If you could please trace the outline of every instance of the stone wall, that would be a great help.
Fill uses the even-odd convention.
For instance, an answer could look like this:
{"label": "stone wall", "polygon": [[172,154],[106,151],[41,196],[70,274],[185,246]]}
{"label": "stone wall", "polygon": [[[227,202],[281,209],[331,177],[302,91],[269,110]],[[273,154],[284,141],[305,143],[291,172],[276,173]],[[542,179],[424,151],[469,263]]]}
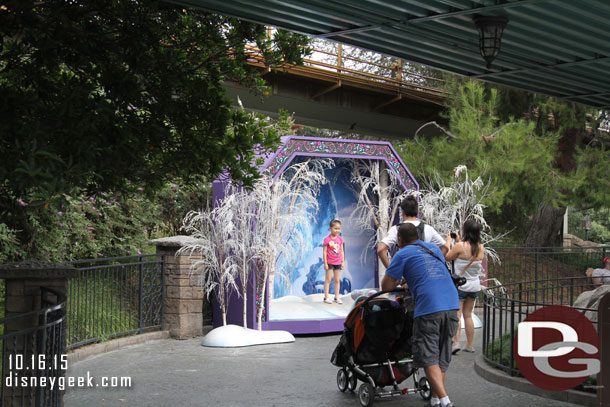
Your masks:
{"label": "stone wall", "polygon": [[182,339],[203,335],[203,324],[204,294],[198,284],[197,276],[191,274],[190,265],[200,257],[194,256],[176,256],[176,252],[182,247],[195,240],[185,235],[152,240],[150,244],[156,246],[158,254],[165,255],[165,279],[164,330],[169,330],[170,335],[175,338]]}
{"label": "stone wall", "polygon": [[576,236],[566,233],[564,233],[563,238],[563,247],[597,247],[601,244],[590,241],[586,241]]}
{"label": "stone wall", "polygon": [[[61,304],[65,299],[68,279],[78,276],[78,271],[72,266],[64,264],[53,264],[41,262],[22,262],[0,266],[0,278],[5,279],[5,317],[19,317],[3,324],[3,335],[14,334],[2,342],[2,351],[4,356],[1,361],[3,390],[3,406],[13,405],[13,400],[20,400],[20,405],[28,407],[38,405],[37,398],[57,398],[59,406],[63,406],[63,390],[36,386],[16,386],[6,385],[7,381],[19,377],[52,377],[56,379],[65,375],[65,371],[61,370],[31,368],[26,361],[32,360],[41,354],[45,355],[47,362],[66,353],[66,324],[59,318],[65,316],[65,307],[58,316],[57,311],[46,313],[42,311],[42,288],[50,288],[56,292],[45,291],[44,298],[52,304]],[[45,323],[52,323],[52,328],[42,329],[40,325],[42,317]],[[25,363],[19,368],[11,361],[16,361],[19,355]],[[37,311],[34,315],[23,318],[23,314]]]}

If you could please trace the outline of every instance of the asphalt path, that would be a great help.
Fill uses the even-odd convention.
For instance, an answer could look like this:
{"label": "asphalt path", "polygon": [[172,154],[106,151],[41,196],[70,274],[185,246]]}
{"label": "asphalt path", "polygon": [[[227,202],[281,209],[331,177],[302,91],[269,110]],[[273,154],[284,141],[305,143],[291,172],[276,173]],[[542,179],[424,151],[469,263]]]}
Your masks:
{"label": "asphalt path", "polygon": [[[250,407],[299,406],[360,406],[357,395],[348,391],[343,393],[338,390],[336,383],[337,368],[328,361],[339,339],[338,333],[333,335],[300,336],[292,343],[235,348],[213,348],[201,346],[201,338],[186,340],[165,339],[127,347],[80,361],[69,367],[67,376],[92,377],[93,387],[67,388],[64,401],[66,407],[100,406],[239,406]],[[574,405],[517,391],[488,382],[476,374],[473,367],[475,354],[461,352],[453,357],[446,379],[448,393],[456,407],[522,406],[535,407],[566,407]],[[376,400],[374,405],[380,407],[428,406],[417,393],[404,396]],[[130,387],[102,387],[102,377],[130,377]],[[480,353],[481,329],[476,329],[475,350]],[[408,377],[400,387],[413,387],[413,380]]]}

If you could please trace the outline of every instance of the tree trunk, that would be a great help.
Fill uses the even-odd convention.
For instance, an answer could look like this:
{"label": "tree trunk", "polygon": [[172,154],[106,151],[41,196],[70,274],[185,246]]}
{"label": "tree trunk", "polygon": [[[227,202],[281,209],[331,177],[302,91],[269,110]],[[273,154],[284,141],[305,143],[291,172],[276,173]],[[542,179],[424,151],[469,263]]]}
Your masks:
{"label": "tree trunk", "polygon": [[260,304],[257,309],[257,327],[260,332],[262,329],[262,314],[265,303],[265,297],[267,284],[269,284],[269,276],[271,273],[268,274],[267,270],[269,270],[265,264],[265,270],[263,277],[262,287],[259,300]]}
{"label": "tree trunk", "polygon": [[248,300],[247,293],[247,287],[244,287],[243,292],[243,324],[244,328],[248,328],[247,323],[247,304],[248,306],[247,298]]}
{"label": "tree trunk", "polygon": [[[566,210],[566,206],[554,207],[544,200],[539,205],[525,240],[525,246],[532,247],[549,247],[561,245],[561,241],[560,234],[564,215]],[[576,148],[582,141],[582,135],[576,128],[569,128],[564,130],[558,144],[558,156],[554,166],[565,175],[573,170],[575,165],[574,158],[576,152]]]}
{"label": "tree trunk", "polygon": [[560,234],[564,215],[566,210],[565,206],[556,208],[544,201],[539,204],[539,206],[525,240],[525,246],[532,247],[551,247],[560,245]]}

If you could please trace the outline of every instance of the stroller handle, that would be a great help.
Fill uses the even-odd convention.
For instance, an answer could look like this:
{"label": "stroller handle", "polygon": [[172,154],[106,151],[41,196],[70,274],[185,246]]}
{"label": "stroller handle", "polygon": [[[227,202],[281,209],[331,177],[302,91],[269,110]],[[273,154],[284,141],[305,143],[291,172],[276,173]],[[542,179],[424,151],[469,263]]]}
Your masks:
{"label": "stroller handle", "polygon": [[405,288],[401,287],[397,287],[393,289],[392,290],[380,291],[368,297],[363,301],[362,301],[361,305],[363,305],[373,299],[381,295],[391,293],[402,293],[406,292]]}

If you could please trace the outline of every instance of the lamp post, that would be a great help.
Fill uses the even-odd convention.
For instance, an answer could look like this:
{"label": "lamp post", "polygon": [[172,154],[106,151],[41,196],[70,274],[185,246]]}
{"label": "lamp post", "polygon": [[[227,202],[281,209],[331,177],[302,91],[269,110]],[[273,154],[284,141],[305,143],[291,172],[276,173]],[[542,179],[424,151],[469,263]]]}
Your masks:
{"label": "lamp post", "polygon": [[591,220],[588,214],[587,214],[583,217],[582,224],[582,225],[585,231],[585,240],[588,240],[588,233],[591,228]]}
{"label": "lamp post", "polygon": [[487,69],[491,69],[491,64],[498,54],[500,50],[501,42],[501,38],[504,30],[509,21],[507,17],[503,16],[486,16],[475,14],[473,20],[479,34],[479,46],[480,54],[487,63]]}

